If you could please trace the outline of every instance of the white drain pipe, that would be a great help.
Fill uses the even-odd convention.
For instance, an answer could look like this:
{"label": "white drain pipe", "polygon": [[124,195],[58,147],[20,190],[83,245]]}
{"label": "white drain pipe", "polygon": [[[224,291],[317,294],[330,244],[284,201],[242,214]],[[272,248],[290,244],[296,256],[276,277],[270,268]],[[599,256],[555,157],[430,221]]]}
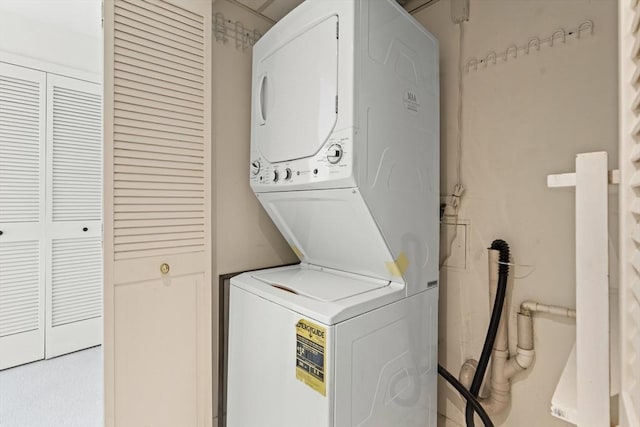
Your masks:
{"label": "white drain pipe", "polygon": [[[568,308],[542,304],[532,301],[526,301],[521,304],[517,319],[517,346],[515,355],[509,355],[508,342],[508,328],[507,305],[503,305],[503,310],[492,352],[492,364],[490,378],[491,393],[486,397],[478,399],[489,415],[495,415],[504,411],[509,405],[511,398],[510,380],[515,375],[527,369],[532,365],[534,358],[533,324],[532,317],[535,312],[544,313],[571,318],[576,318],[576,311]],[[489,273],[490,295],[491,301],[494,302],[497,289],[498,279],[499,251],[489,249]],[[461,368],[459,380],[466,388],[470,388],[478,363],[475,359],[470,359],[465,362]]]}
{"label": "white drain pipe", "polygon": [[[508,329],[507,304],[504,304],[503,310],[497,332],[492,353],[492,363],[490,377],[491,390],[489,396],[478,399],[489,415],[495,415],[505,410],[509,405],[511,398],[510,379],[519,372],[528,368],[532,364],[534,356],[533,343],[533,329],[530,312],[518,313],[518,341],[517,350],[515,356],[510,356],[508,346]],[[495,296],[497,292],[499,251],[489,249],[489,273],[490,295],[491,302],[495,301]],[[477,361],[472,359],[466,361],[461,368],[460,381],[465,387],[469,388],[477,367]]]}
{"label": "white drain pipe", "polygon": [[546,313],[562,317],[572,318],[576,319],[576,310],[571,309],[564,307],[543,304],[532,301],[525,301],[521,303],[520,310],[522,312],[526,312],[533,313],[535,312]]}

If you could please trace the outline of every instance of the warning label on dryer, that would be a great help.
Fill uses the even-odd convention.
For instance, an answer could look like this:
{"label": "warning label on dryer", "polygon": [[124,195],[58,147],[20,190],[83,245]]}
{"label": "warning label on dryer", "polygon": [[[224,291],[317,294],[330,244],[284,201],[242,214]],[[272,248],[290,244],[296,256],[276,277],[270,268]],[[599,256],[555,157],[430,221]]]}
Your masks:
{"label": "warning label on dryer", "polygon": [[304,383],[324,396],[326,396],[326,379],[325,375],[326,361],[326,329],[305,319],[300,319],[296,325],[296,378]]}

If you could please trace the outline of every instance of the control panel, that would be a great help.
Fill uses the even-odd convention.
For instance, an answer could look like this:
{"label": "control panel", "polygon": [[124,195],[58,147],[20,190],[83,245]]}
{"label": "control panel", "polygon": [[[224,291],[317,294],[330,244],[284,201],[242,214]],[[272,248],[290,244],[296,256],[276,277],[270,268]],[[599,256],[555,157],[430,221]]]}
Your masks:
{"label": "control panel", "polygon": [[270,163],[258,152],[254,152],[250,164],[250,181],[253,188],[268,191],[286,190],[293,187],[300,187],[307,184],[338,180],[351,177],[353,160],[353,140],[351,128],[347,131],[334,133],[314,156],[305,158],[275,163]]}

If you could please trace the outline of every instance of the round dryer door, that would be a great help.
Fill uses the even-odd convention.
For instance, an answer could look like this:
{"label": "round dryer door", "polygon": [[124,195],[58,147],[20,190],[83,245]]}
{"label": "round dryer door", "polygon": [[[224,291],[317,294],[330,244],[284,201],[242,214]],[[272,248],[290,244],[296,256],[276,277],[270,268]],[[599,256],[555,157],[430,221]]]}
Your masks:
{"label": "round dryer door", "polygon": [[284,40],[279,40],[278,46],[262,46],[260,51],[263,56],[256,61],[255,73],[253,77],[253,121],[254,142],[265,159],[273,163],[309,157],[318,153],[333,131],[337,118],[338,41],[337,37],[338,17],[334,15],[297,33],[294,37]]}

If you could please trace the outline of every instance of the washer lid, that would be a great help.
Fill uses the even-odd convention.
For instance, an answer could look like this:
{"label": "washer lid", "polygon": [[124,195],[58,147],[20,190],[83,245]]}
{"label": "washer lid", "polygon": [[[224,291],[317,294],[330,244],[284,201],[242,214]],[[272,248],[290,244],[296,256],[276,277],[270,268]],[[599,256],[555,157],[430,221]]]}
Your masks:
{"label": "washer lid", "polygon": [[296,265],[244,273],[231,278],[231,287],[256,295],[266,302],[271,302],[326,325],[332,325],[397,301],[405,297],[406,291],[402,284],[371,278],[306,264]]}
{"label": "washer lid", "polygon": [[325,271],[321,271],[306,269],[292,269],[279,271],[261,272],[253,275],[254,278],[279,289],[309,298],[324,302],[334,302],[373,290],[388,286],[389,282],[376,279],[364,278],[354,278],[349,275],[336,274]]}

